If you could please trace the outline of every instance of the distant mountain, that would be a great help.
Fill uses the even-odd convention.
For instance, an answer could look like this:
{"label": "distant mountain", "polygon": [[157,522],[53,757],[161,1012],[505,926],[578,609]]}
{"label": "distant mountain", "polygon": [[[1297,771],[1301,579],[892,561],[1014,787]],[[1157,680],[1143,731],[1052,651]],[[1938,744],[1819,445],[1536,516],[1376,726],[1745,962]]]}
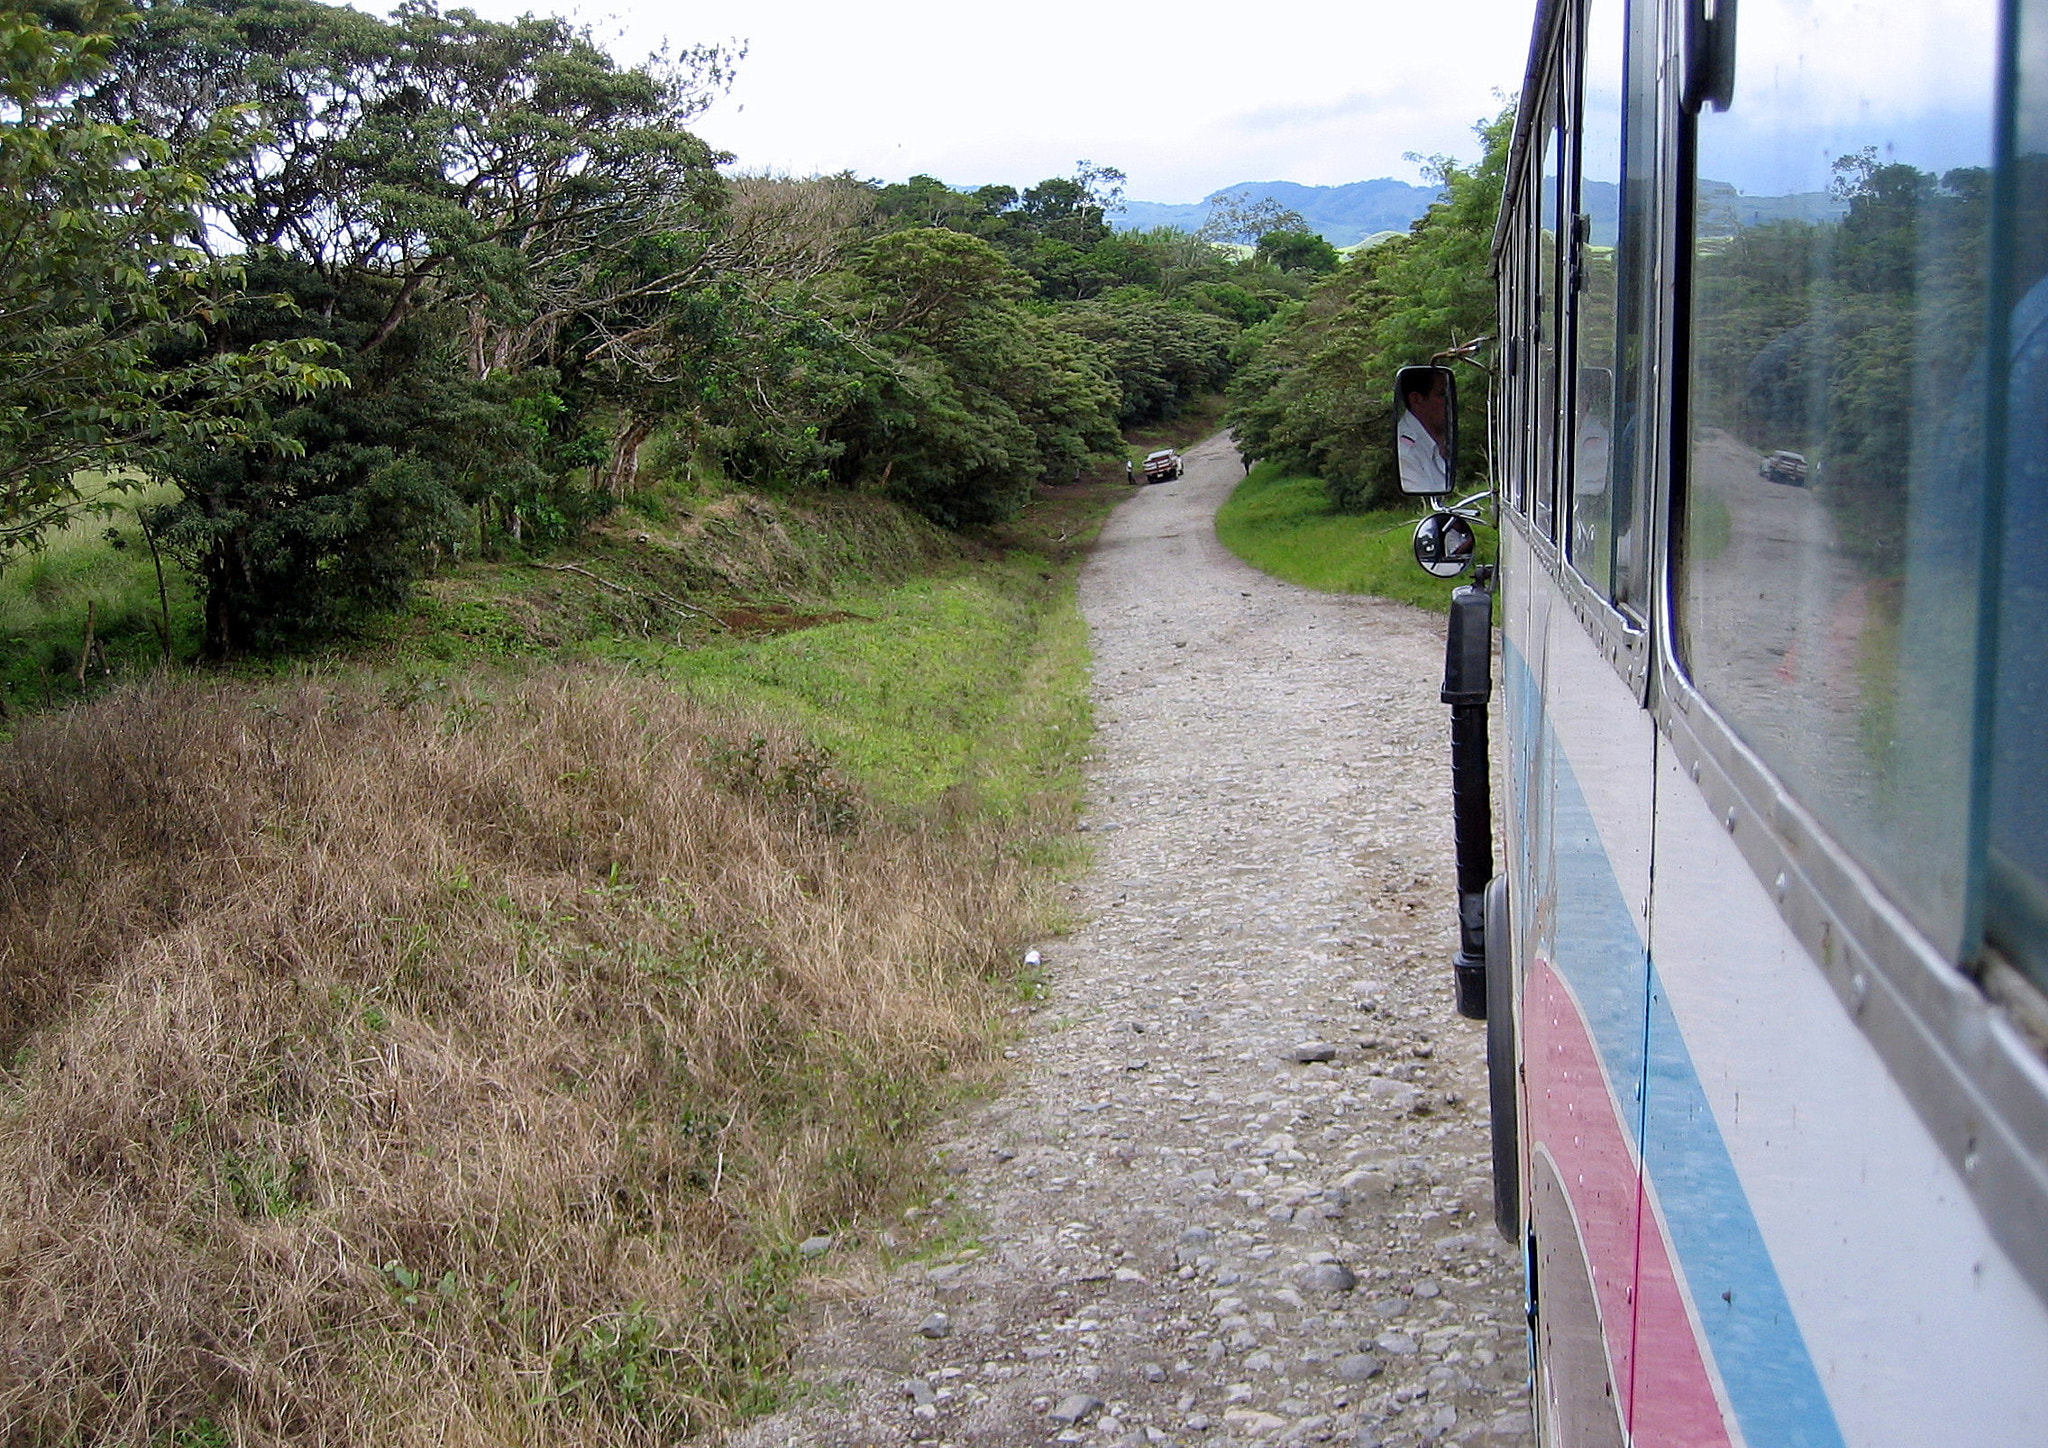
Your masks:
{"label": "distant mountain", "polygon": [[1701,235],[1731,235],[1740,229],[1783,221],[1814,223],[1837,220],[1848,213],[1847,203],[1823,191],[1774,196],[1755,196],[1739,193],[1733,185],[1703,178],[1698,182],[1699,228]]}
{"label": "distant mountain", "polygon": [[[1118,230],[1147,230],[1164,224],[1195,231],[1207,220],[1210,203],[1221,195],[1248,191],[1254,200],[1268,198],[1301,214],[1311,229],[1338,247],[1350,246],[1378,234],[1406,232],[1442,194],[1438,189],[1383,178],[1333,186],[1310,186],[1285,181],[1248,183],[1227,187],[1198,203],[1176,204],[1130,201],[1111,221]],[[1785,220],[1819,222],[1838,219],[1847,209],[1845,204],[1824,192],[1771,196],[1747,196],[1728,183],[1702,179],[1699,183],[1702,235],[1732,235],[1737,229]],[[1618,214],[1618,189],[1612,182],[1590,182],[1584,200],[1593,219],[1590,238],[1596,246],[1614,246]]]}
{"label": "distant mountain", "polygon": [[1312,186],[1283,181],[1243,183],[1223,188],[1196,204],[1175,204],[1129,201],[1111,223],[1120,230],[1145,230],[1165,224],[1195,231],[1206,221],[1211,202],[1221,195],[1248,191],[1254,200],[1268,198],[1301,214],[1311,229],[1336,246],[1349,246],[1381,231],[1405,232],[1442,193],[1436,188],[1383,178],[1333,186]]}

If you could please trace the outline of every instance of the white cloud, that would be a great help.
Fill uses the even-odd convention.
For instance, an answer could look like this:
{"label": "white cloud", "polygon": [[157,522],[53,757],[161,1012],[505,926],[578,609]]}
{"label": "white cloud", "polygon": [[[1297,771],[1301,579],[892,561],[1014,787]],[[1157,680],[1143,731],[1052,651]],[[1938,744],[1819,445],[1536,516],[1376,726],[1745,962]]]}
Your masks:
{"label": "white cloud", "polygon": [[[1526,56],[1533,0],[1461,0],[1424,7],[1377,0],[1339,6],[1259,7],[1205,0],[1134,4],[1100,0],[1046,0],[1032,7],[969,6],[950,0],[756,0],[740,8],[652,2],[615,17],[588,6],[579,11],[622,57],[638,56],[666,40],[678,46],[738,37],[750,45],[732,93],[700,118],[698,130],[747,169],[795,173],[850,171],[892,180],[924,171],[952,182],[1025,184],[1069,171],[1078,157],[1123,168],[1134,199],[1190,202],[1233,182],[1282,179],[1328,185],[1384,175],[1414,176],[1402,152],[1475,154],[1472,123],[1499,110],[1495,93],[1518,86]],[[475,8],[500,17],[536,7],[508,0],[485,0]]]}

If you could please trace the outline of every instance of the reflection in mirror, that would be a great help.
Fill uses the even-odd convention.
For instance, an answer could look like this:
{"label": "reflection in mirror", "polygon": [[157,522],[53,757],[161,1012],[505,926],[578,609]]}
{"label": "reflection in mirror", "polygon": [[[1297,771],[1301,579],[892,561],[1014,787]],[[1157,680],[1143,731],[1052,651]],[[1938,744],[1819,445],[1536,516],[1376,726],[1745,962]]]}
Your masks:
{"label": "reflection in mirror", "polygon": [[1396,443],[1400,486],[1405,495],[1440,495],[1453,490],[1455,475],[1455,382],[1449,366],[1402,367],[1396,377]]}
{"label": "reflection in mirror", "polygon": [[1427,572],[1439,578],[1449,578],[1461,575],[1475,561],[1477,538],[1470,521],[1456,514],[1438,511],[1420,520],[1415,531],[1413,544],[1416,561]]}

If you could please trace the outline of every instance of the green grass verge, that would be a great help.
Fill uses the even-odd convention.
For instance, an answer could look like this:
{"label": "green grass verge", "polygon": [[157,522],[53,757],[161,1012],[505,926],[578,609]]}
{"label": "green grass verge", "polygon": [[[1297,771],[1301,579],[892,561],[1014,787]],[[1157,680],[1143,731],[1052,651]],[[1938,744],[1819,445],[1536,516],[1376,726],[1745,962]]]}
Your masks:
{"label": "green grass verge", "polygon": [[[166,485],[131,491],[87,488],[88,496],[107,505],[105,514],[82,516],[49,536],[41,549],[12,556],[0,570],[0,699],[12,706],[39,707],[78,698],[77,662],[86,642],[88,610],[97,649],[86,670],[88,690],[109,671],[117,675],[154,666],[162,657],[163,602],[151,553],[136,517],[137,509],[169,500],[175,493]],[[197,654],[202,618],[197,593],[188,578],[165,558],[163,580],[168,603],[171,652],[180,661]]]}
{"label": "green grass verge", "polygon": [[591,644],[594,655],[649,664],[705,697],[765,710],[811,734],[872,791],[893,803],[920,807],[948,794],[972,793],[980,806],[1012,814],[1036,796],[1078,780],[1077,752],[1087,737],[1086,649],[1068,584],[1041,557],[1019,552],[946,576],[919,578],[894,586],[848,590],[833,601],[847,619],[767,637],[687,647],[615,637]]}
{"label": "green grass verge", "polygon": [[[973,541],[941,534],[889,503],[841,496],[739,496],[698,509],[689,532],[601,528],[579,546],[539,560],[467,564],[425,584],[408,607],[309,654],[238,663],[233,672],[249,678],[303,673],[381,676],[392,689],[436,692],[480,671],[521,671],[551,659],[588,658],[648,666],[705,696],[755,708],[810,733],[840,770],[892,805],[987,811],[1005,819],[1043,810],[1071,813],[1082,795],[1081,753],[1092,728],[1087,697],[1089,653],[1072,586],[1081,552],[1124,490],[1104,483],[1044,491],[1019,520]],[[0,693],[18,710],[62,705],[160,661],[157,577],[133,511],[161,491],[121,497],[110,516],[81,520],[0,572]],[[199,650],[200,602],[188,578],[166,568],[174,658],[186,662]],[[89,604],[111,675],[94,663],[81,692],[75,673]]]}
{"label": "green grass verge", "polygon": [[[1441,580],[1424,573],[1413,560],[1412,532],[1421,510],[1410,508],[1351,513],[1335,511],[1320,479],[1289,476],[1270,463],[1257,465],[1217,513],[1218,538],[1239,558],[1276,577],[1324,592],[1371,594],[1438,611],[1447,610],[1451,591],[1466,579]],[[1497,539],[1491,527],[1479,528],[1481,561],[1492,562],[1497,555]]]}

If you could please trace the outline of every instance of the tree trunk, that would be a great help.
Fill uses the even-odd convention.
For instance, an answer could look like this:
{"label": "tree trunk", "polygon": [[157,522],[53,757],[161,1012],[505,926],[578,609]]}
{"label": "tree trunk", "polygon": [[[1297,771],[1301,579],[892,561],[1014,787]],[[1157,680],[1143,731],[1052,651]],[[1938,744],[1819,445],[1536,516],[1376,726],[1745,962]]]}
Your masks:
{"label": "tree trunk", "polygon": [[640,450],[658,423],[653,417],[635,415],[616,438],[600,484],[601,489],[612,497],[622,499],[637,487]]}

